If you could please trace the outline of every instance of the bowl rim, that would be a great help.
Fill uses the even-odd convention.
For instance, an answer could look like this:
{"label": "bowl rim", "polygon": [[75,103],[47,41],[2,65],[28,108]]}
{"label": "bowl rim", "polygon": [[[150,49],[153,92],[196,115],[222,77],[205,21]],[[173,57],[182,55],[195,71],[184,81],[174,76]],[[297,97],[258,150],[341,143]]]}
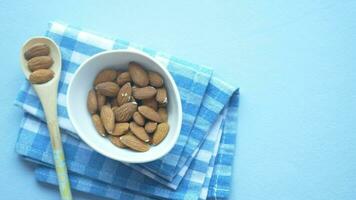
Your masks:
{"label": "bowl rim", "polygon": [[[180,134],[182,123],[182,107],[180,94],[177,86],[172,76],[169,71],[152,57],[146,53],[136,50],[108,50],[95,54],[91,56],[83,62],[79,66],[74,73],[68,87],[66,98],[68,116],[70,121],[81,140],[97,152],[111,159],[128,163],[143,163],[152,161],[157,160],[161,158],[167,154],[173,148],[177,142],[178,138]],[[178,109],[177,116],[177,133],[173,135],[173,140],[172,145],[165,149],[161,151],[159,155],[155,157],[154,156],[145,158],[138,160],[131,157],[127,157],[124,159],[121,157],[117,157],[99,148],[95,148],[95,145],[93,145],[93,141],[83,139],[86,137],[83,137],[79,127],[73,122],[74,117],[71,111],[70,106],[70,95],[72,88],[72,84],[74,79],[89,62],[103,55],[108,54],[115,54],[117,53],[125,53],[134,54],[145,57],[153,62],[163,70],[165,78],[167,78],[172,84],[173,93],[174,93],[177,99],[177,111]]]}

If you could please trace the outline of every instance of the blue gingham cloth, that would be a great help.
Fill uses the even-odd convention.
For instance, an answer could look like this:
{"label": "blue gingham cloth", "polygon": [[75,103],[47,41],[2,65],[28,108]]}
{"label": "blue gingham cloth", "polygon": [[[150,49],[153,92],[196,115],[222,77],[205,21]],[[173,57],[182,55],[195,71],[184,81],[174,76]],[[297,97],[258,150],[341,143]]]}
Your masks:
{"label": "blue gingham cloth", "polygon": [[[60,47],[62,54],[62,68],[58,98],[58,107],[59,123],[62,130],[63,142],[72,188],[97,195],[115,199],[148,198],[186,199],[227,198],[229,191],[235,141],[238,98],[238,88],[229,85],[214,75],[211,70],[203,66],[196,65],[174,57],[132,44],[122,40],[115,40],[103,37],[66,25],[54,22],[50,24],[46,35],[54,40]],[[84,60],[96,53],[110,49],[134,49],[143,51],[154,57],[170,71],[176,82],[181,95],[184,112],[182,130],[177,143],[170,153],[158,161],[138,165],[126,164],[111,160],[95,152],[77,137],[67,115],[65,98],[68,85],[75,70]],[[36,171],[36,178],[40,181],[56,184],[55,173],[51,167],[53,164],[51,147],[42,109],[39,100],[29,84],[25,83],[18,96],[16,102],[26,113],[22,122],[16,147],[17,152],[31,161],[42,164]]]}

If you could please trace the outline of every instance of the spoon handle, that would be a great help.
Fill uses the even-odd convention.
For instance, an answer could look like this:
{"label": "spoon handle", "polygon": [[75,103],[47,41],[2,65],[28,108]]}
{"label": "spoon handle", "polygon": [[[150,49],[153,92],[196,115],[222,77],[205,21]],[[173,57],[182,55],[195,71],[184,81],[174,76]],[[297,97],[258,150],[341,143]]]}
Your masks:
{"label": "spoon handle", "polygon": [[62,200],[72,200],[72,195],[71,193],[69,180],[64,155],[61,139],[60,132],[57,120],[53,120],[55,121],[48,121],[47,124],[50,134],[51,141],[52,145],[53,155],[57,177],[58,182],[61,196]]}
{"label": "spoon handle", "polygon": [[[39,94],[40,100],[44,109],[45,114],[50,137],[52,146],[53,156],[57,177],[59,187],[62,200],[72,200],[72,196],[70,186],[64,154],[62,144],[60,131],[58,123],[57,112],[57,89],[46,89],[42,91],[37,87],[37,93]],[[54,88],[57,88],[57,85],[54,85]]]}

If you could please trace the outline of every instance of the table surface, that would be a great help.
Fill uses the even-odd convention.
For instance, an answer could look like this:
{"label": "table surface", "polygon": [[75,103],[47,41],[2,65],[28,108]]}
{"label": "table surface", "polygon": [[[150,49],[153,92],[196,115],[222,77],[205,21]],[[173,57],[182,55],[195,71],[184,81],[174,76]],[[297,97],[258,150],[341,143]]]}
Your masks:
{"label": "table surface", "polygon": [[[328,199],[356,199],[356,60],[356,2],[351,0],[333,1],[329,0],[317,1],[302,0],[298,1],[273,0],[269,1],[236,1],[174,2],[152,0],[149,4],[141,1],[65,1],[0,1],[0,32],[1,36],[0,49],[1,66],[0,81],[0,123],[2,131],[0,151],[0,193],[3,199],[19,200],[24,199],[59,199],[56,187],[36,183],[33,174],[33,166],[22,160],[14,151],[18,128],[23,114],[21,110],[13,106],[15,96],[24,79],[19,66],[19,50],[22,43],[31,36],[43,34],[49,21],[57,20],[98,32],[104,35],[123,38],[198,63],[207,65],[213,68],[228,81],[241,87],[238,132],[231,199],[247,200],[262,199],[307,199],[311,200]],[[76,199],[98,199],[81,193],[75,193]]]}

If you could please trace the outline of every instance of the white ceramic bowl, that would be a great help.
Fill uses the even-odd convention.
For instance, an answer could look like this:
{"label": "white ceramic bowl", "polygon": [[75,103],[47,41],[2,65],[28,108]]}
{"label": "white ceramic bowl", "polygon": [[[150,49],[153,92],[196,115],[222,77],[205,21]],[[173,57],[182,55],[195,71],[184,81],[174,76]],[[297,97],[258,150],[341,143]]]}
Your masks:
{"label": "white ceramic bowl", "polygon": [[[172,77],[168,71],[151,57],[143,53],[129,50],[112,50],[100,53],[93,56],[80,65],[73,77],[68,89],[67,100],[67,105],[69,117],[75,129],[82,140],[99,153],[112,159],[129,163],[140,163],[152,161],[160,158],[166,154],[172,149],[176,142],[180,132],[182,120],[182,109],[179,92],[175,83]],[[126,70],[130,61],[134,61],[140,63],[147,70],[158,72],[163,78],[168,94],[168,121],[170,128],[168,135],[159,145],[151,147],[149,151],[145,152],[137,152],[126,149],[119,148],[113,145],[108,138],[101,137],[97,132],[92,121],[86,105],[88,91],[93,88],[93,82],[97,74],[103,69],[108,67],[117,69]]]}

